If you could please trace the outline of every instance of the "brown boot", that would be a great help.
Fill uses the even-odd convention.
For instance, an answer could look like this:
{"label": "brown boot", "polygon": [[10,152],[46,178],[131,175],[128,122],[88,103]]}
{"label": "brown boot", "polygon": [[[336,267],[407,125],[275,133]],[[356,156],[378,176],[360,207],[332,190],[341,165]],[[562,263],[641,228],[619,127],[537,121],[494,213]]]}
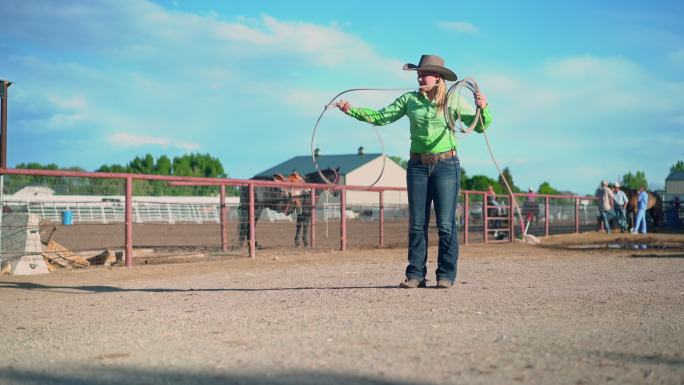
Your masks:
{"label": "brown boot", "polygon": [[399,287],[409,289],[419,288],[423,288],[427,287],[426,280],[419,280],[414,278],[408,279],[408,277],[405,281],[400,283]]}

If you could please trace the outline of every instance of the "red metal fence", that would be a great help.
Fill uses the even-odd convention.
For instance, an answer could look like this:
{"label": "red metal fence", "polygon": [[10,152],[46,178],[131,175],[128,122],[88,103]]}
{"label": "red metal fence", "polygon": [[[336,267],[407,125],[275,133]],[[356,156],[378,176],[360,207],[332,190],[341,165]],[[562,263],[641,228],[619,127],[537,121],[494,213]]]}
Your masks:
{"label": "red metal fence", "polygon": [[[141,223],[139,211],[134,219],[134,183],[140,183],[136,187],[138,204],[142,194],[148,194],[160,185],[181,189],[204,187],[219,195],[218,210],[219,230],[214,239],[220,240],[220,250],[225,253],[234,248],[245,237],[249,257],[255,257],[257,249],[257,234],[266,234],[273,241],[273,237],[285,234],[284,229],[262,224],[257,228],[258,215],[267,205],[277,212],[299,211],[299,215],[306,215],[308,228],[304,227],[305,237],[301,238],[311,247],[334,247],[344,251],[348,245],[349,225],[351,221],[353,239],[375,239],[374,247],[401,247],[405,245],[408,211],[406,205],[386,204],[387,194],[405,194],[407,189],[396,187],[374,187],[291,183],[257,180],[186,177],[135,174],[42,170],[0,169],[0,174],[7,178],[19,178],[23,176],[44,177],[48,185],[58,180],[70,180],[74,186],[88,185],[87,189],[114,192],[123,190],[123,225],[125,261],[127,266],[133,266],[134,223]],[[477,191],[461,191],[457,214],[461,239],[464,244],[476,242],[510,242],[527,228],[528,234],[547,235],[560,232],[577,232],[596,228],[596,210],[591,197],[538,195],[530,196],[521,194],[497,196],[495,200],[487,198],[485,193]],[[377,194],[377,204],[347,204],[347,191],[363,191]],[[242,196],[242,203],[229,207],[226,203],[227,191],[236,188]],[[510,203],[516,198],[526,217],[522,223],[517,219]],[[339,235],[337,246],[328,236],[330,223]],[[321,193],[326,193],[336,203],[323,207]],[[229,240],[229,225],[233,221],[237,226],[231,243]],[[62,194],[73,193],[74,187],[58,192]],[[309,197],[299,200],[296,208],[293,197]],[[15,181],[14,186],[22,186],[21,181]],[[74,179],[91,181],[74,183]]]}

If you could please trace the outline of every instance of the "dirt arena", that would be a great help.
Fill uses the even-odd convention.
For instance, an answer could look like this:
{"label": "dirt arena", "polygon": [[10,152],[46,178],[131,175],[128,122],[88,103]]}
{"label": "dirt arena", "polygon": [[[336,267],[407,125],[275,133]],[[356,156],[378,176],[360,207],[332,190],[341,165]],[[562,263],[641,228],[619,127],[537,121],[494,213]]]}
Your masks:
{"label": "dirt arena", "polygon": [[[612,235],[587,233],[542,239],[541,247],[520,243],[489,245],[475,244],[461,247],[457,284],[451,289],[398,289],[406,263],[404,248],[383,249],[355,248],[345,251],[274,249],[260,249],[256,259],[236,257],[187,263],[145,265],[58,272],[42,276],[0,276],[2,311],[3,347],[0,351],[0,384],[521,384],[684,384],[684,235]],[[430,249],[429,269],[434,272],[434,248]]]}

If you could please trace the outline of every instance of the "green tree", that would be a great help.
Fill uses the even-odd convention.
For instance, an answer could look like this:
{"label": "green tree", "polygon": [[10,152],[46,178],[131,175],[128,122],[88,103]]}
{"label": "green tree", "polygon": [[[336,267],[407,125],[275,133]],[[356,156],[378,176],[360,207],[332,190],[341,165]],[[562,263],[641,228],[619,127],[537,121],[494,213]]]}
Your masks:
{"label": "green tree", "polygon": [[402,168],[407,169],[408,167],[408,160],[404,160],[404,159],[398,156],[389,156],[387,157],[394,161],[402,167]]}
{"label": "green tree", "polygon": [[486,191],[488,186],[492,186],[497,194],[504,193],[504,188],[495,180],[491,178],[484,175],[475,175],[467,180],[467,186],[463,189],[467,190]]}
{"label": "green tree", "polygon": [[549,182],[544,181],[539,187],[537,192],[540,194],[549,195],[556,195],[560,194],[560,191],[552,187]]}
{"label": "green tree", "polygon": [[172,163],[170,159],[165,155],[161,155],[157,160],[155,167],[155,174],[162,175],[171,175],[172,171]]}
{"label": "green tree", "polygon": [[623,179],[623,187],[628,189],[632,189],[636,190],[642,185],[646,188],[648,188],[648,183],[644,171],[636,171],[635,175],[629,172],[623,176],[622,181]]}
{"label": "green tree", "polygon": [[146,174],[155,174],[155,162],[153,156],[150,154],[146,154],[145,158],[136,157],[130,162],[128,166],[129,172],[133,173]]}
{"label": "green tree", "polygon": [[466,169],[461,167],[460,170],[461,174],[460,175],[460,189],[462,190],[467,188],[465,186],[469,185],[469,182],[466,170],[464,170]]}
{"label": "green tree", "polygon": [[670,173],[679,172],[684,171],[684,161],[680,160],[670,167]]}
{"label": "green tree", "polygon": [[[513,178],[508,167],[505,167],[502,172],[503,175],[514,193],[520,192],[520,190],[514,183]],[[503,180],[501,173],[498,177],[498,181],[499,185],[503,187],[505,189],[506,183],[505,185],[504,178]]]}

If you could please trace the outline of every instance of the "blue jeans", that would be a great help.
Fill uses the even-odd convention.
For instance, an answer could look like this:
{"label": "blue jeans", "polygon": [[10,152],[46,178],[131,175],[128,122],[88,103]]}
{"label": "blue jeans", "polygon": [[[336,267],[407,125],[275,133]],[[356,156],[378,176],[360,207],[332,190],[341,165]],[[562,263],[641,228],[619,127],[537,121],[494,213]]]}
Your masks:
{"label": "blue jeans", "polygon": [[460,182],[460,164],[458,157],[444,159],[433,165],[424,165],[419,161],[409,160],[407,174],[407,184],[409,207],[408,265],[406,269],[406,278],[424,280],[427,273],[427,264],[428,234],[430,218],[431,203],[434,203],[439,240],[438,257],[438,266],[436,272],[437,280],[447,280],[452,283],[455,281],[458,255],[458,242],[455,215]]}
{"label": "blue jeans", "polygon": [[599,209],[599,213],[603,223],[606,233],[611,233],[610,222],[613,216],[612,210],[605,210]]}
{"label": "blue jeans", "polygon": [[633,232],[640,232],[644,234],[647,232],[645,213],[646,213],[646,209],[641,208],[643,209],[638,209],[634,228]]}
{"label": "blue jeans", "polygon": [[614,209],[614,213],[616,220],[617,218],[618,225],[622,231],[623,231],[627,230],[626,215],[625,209],[621,206],[616,206]]}

